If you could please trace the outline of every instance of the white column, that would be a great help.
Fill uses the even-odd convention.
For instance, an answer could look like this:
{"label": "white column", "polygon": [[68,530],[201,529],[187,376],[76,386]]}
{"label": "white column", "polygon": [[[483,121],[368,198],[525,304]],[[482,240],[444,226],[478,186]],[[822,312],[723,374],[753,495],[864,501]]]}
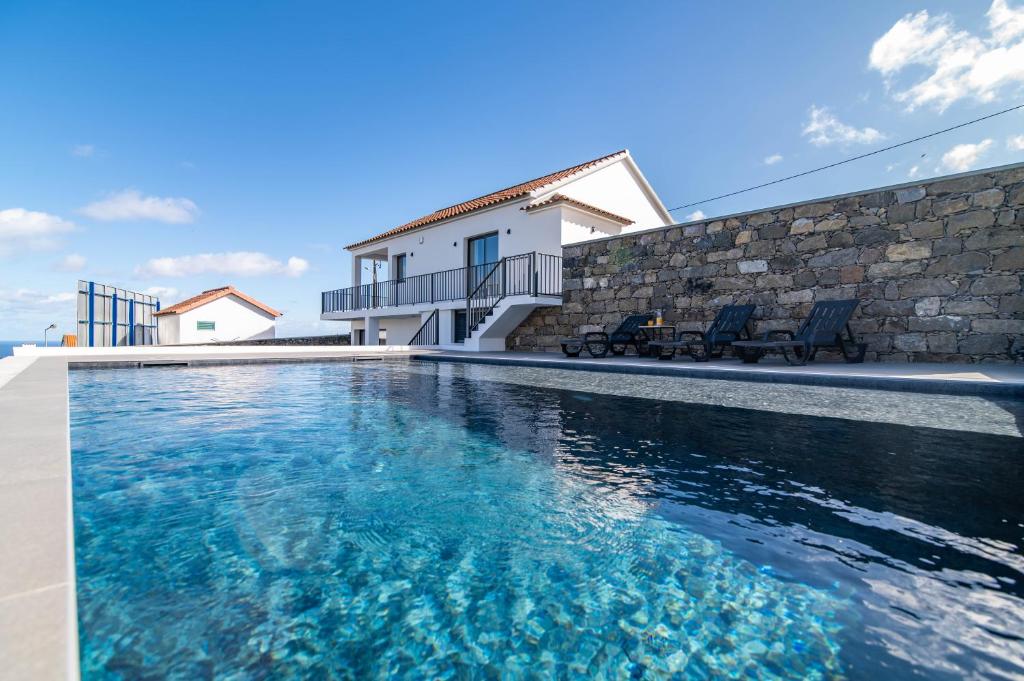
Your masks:
{"label": "white column", "polygon": [[361,282],[362,256],[352,255],[352,286],[360,286]]}
{"label": "white column", "polygon": [[439,312],[439,344],[445,345],[454,343],[453,335],[454,323],[454,311],[450,309],[441,309]]}
{"label": "white column", "polygon": [[365,330],[364,335],[364,344],[374,346],[379,344],[379,334],[380,326],[378,317],[365,316],[364,321],[364,326]]}

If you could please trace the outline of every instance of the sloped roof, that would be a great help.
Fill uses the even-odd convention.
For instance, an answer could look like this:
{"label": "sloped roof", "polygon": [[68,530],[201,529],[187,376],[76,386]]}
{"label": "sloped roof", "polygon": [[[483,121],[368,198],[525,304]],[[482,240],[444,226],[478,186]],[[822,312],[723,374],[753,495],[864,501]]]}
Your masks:
{"label": "sloped roof", "polygon": [[233,295],[243,300],[275,317],[282,316],[282,313],[239,291],[233,285],[226,286],[207,290],[197,295],[156,312],[154,315],[182,314],[223,297]]}
{"label": "sloped roof", "polygon": [[345,249],[353,249],[427,225],[511,200],[521,198],[536,190],[586,170],[598,164],[626,154],[627,150],[623,150],[537,178],[441,209],[367,239],[348,245]]}
{"label": "sloped roof", "polygon": [[539,202],[525,206],[521,209],[528,212],[550,206],[559,203],[564,203],[624,225],[628,225],[633,224],[633,220],[616,214],[559,193],[554,193],[549,197]]}

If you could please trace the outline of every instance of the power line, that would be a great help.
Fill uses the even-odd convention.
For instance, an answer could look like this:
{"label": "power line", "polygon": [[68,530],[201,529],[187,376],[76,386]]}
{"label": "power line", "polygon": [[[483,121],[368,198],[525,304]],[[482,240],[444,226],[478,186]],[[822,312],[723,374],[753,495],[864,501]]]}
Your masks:
{"label": "power line", "polygon": [[703,204],[770,186],[842,165],[933,137],[989,119],[1020,109],[1024,108],[1024,102],[1013,107],[978,118],[941,130],[909,140],[895,144],[824,166],[802,172],[765,183],[676,207],[668,210],[671,212]]}

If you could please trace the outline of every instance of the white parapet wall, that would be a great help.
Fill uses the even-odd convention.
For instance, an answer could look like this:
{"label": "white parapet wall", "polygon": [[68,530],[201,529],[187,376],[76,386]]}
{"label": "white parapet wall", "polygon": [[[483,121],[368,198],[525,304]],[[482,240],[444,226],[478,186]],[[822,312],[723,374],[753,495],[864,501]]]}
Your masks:
{"label": "white parapet wall", "polygon": [[398,354],[423,351],[422,347],[403,345],[357,346],[323,345],[197,345],[171,346],[85,347],[42,347],[31,345],[13,347],[13,356],[18,357],[61,357],[66,358],[113,357],[129,359],[136,357],[151,357],[184,358],[196,356],[272,356],[277,357],[291,355],[356,356]]}

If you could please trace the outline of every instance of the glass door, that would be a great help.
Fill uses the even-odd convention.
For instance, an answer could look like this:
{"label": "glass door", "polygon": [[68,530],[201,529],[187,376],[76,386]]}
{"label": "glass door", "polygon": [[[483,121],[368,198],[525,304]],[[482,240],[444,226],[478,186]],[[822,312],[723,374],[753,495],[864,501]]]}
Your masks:
{"label": "glass door", "polygon": [[498,262],[498,232],[472,238],[467,242],[468,252],[467,264],[468,268],[467,277],[468,293],[472,292],[488,274],[494,264]]}

